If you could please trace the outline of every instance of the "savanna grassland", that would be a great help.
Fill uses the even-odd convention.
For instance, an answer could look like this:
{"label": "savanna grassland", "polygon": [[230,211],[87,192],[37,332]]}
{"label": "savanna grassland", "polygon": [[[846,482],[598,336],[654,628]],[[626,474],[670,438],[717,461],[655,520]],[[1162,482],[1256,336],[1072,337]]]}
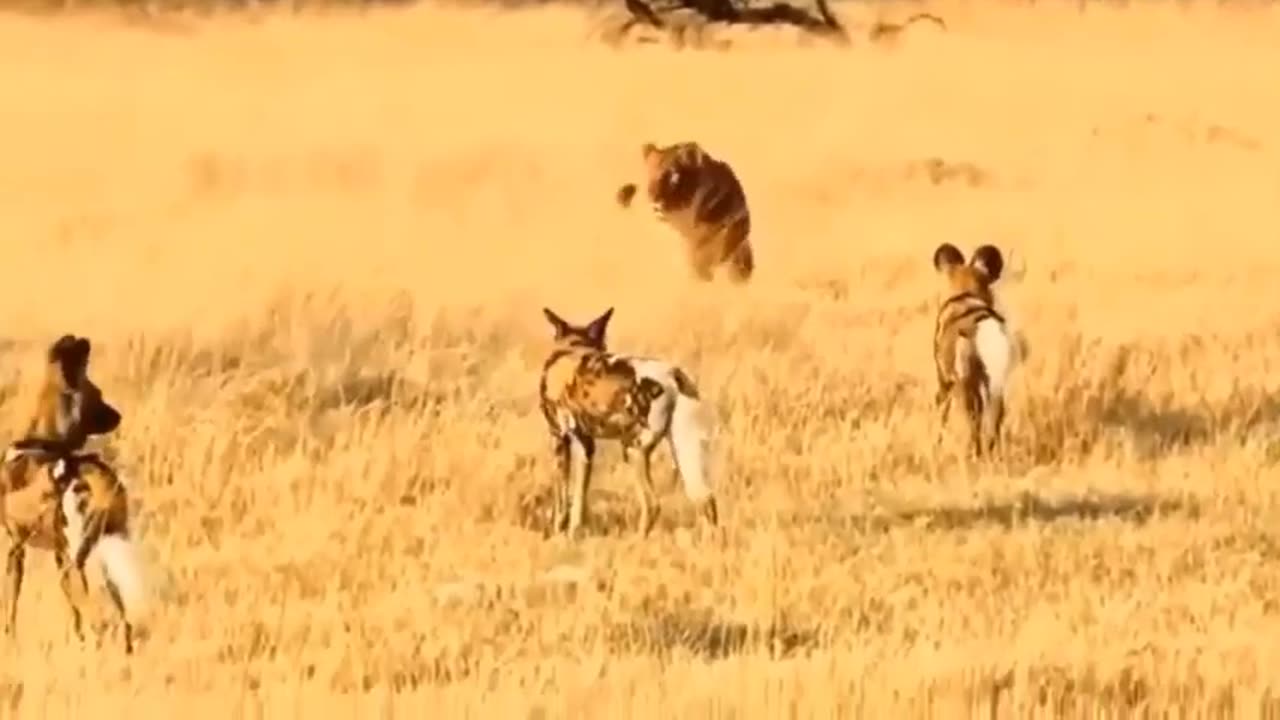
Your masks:
{"label": "savanna grassland", "polygon": [[[50,556],[30,552],[17,633],[0,660],[0,713],[22,717],[292,717],[296,716],[461,717],[1032,717],[1171,709],[1252,717],[1280,712],[1280,205],[1280,10],[1210,5],[1104,7],[936,5],[951,31],[916,25],[893,47],[836,48],[781,32],[740,33],[730,51],[599,45],[580,11],[445,9],[119,21],[103,15],[0,18],[0,237],[4,244],[2,387],[9,398],[53,338],[72,331],[95,341],[91,375],[126,417],[107,449],[127,476],[153,593],[146,643],[127,661],[114,638],[74,645]],[[637,540],[630,468],[613,446],[602,449],[583,540],[544,539],[552,456],[535,394],[551,333],[542,306],[582,323],[613,306],[612,348],[678,360],[697,380],[711,416],[722,528],[698,526],[660,448],[654,465],[664,512],[648,542]],[[937,450],[930,340],[939,286],[929,259],[941,241],[997,244],[1013,257],[1001,301],[1031,347],[1010,391],[1004,460],[981,465],[962,459],[962,426]],[[751,198],[758,273],[748,288],[693,285],[676,243],[643,208],[618,209],[612,192],[637,174],[640,143],[696,139],[733,163]],[[836,7],[856,29],[871,11]]]}

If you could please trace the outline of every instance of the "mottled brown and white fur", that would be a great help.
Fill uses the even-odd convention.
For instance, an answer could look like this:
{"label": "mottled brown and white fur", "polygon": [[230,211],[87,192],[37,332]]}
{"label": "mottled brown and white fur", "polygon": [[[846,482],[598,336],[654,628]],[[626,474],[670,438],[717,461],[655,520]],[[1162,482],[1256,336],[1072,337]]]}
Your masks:
{"label": "mottled brown and white fur", "polygon": [[1015,347],[1004,317],[995,308],[992,286],[1000,278],[1004,263],[999,250],[991,245],[979,246],[967,265],[961,250],[945,242],[934,251],[933,265],[944,281],[946,297],[938,309],[933,342],[933,351],[939,386],[937,400],[940,410],[940,422],[945,425],[952,402],[958,402],[963,407],[968,424],[973,452],[979,457],[996,449],[1004,416],[1005,391],[1015,358]]}
{"label": "mottled brown and white fur", "polygon": [[668,361],[610,353],[606,348],[605,336],[612,308],[585,326],[573,326],[545,307],[543,313],[553,328],[555,346],[545,362],[540,381],[540,406],[552,438],[558,467],[552,532],[565,531],[575,536],[583,522],[588,489],[597,440],[615,440],[621,442],[625,459],[636,450],[639,464],[635,485],[641,509],[638,531],[647,536],[656,521],[658,509],[650,474],[650,455],[663,439],[669,442],[687,498],[701,506],[704,516],[714,526],[718,521],[717,505],[707,476],[705,450],[706,434],[697,387],[684,371]]}
{"label": "mottled brown and white fur", "polygon": [[49,348],[46,364],[25,419],[19,426],[19,437],[6,450],[0,470],[0,514],[11,542],[5,567],[8,583],[4,616],[9,635],[16,633],[17,605],[23,581],[26,549],[32,547],[53,552],[61,575],[61,586],[71,611],[74,632],[81,638],[81,613],[88,596],[84,569],[91,553],[101,561],[108,590],[125,623],[125,652],[132,652],[133,628],[130,619],[139,610],[144,590],[129,534],[126,489],[110,466],[97,455],[79,452],[89,437],[114,432],[121,420],[120,413],[103,399],[101,391],[87,376],[91,346],[87,339],[66,334]]}

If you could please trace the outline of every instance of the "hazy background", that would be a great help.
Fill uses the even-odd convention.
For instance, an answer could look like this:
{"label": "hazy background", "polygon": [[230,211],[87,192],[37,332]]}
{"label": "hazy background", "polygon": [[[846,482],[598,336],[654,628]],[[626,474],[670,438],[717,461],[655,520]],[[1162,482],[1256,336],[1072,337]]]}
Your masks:
{"label": "hazy background", "polygon": [[[349,14],[0,16],[0,242],[4,242],[4,393],[63,331],[94,340],[93,377],[126,416],[110,448],[131,483],[138,533],[157,594],[148,643],[126,663],[115,638],[81,649],[72,643],[51,557],[31,552],[17,638],[0,660],[0,712],[204,717],[348,714],[531,717],[776,716],[962,716],[998,705],[1001,717],[1190,705],[1257,713],[1280,665],[1277,462],[1280,425],[1280,213],[1279,11],[1242,6],[1133,4],[1129,6],[931,4],[952,27],[913,26],[896,46],[835,48],[788,31],[715,31],[728,52],[597,43],[598,16],[571,9],[414,8]],[[576,546],[542,536],[552,459],[535,389],[550,337],[541,306],[583,323],[613,305],[612,348],[675,359],[694,375],[718,422],[714,439],[723,531],[699,531],[660,451],[654,464],[665,511],[648,543],[637,541],[630,472],[613,447],[603,449],[589,505],[590,536]],[[941,241],[998,244],[1023,272],[1002,297],[1033,349],[1011,392],[1005,462],[978,468],[962,462],[957,441],[936,451],[930,337],[938,288],[929,257]],[[751,198],[758,273],[748,288],[692,285],[678,244],[644,210],[622,211],[611,200],[618,183],[636,179],[642,143],[692,139],[733,163]],[[874,19],[878,6],[836,6],[853,29]]]}

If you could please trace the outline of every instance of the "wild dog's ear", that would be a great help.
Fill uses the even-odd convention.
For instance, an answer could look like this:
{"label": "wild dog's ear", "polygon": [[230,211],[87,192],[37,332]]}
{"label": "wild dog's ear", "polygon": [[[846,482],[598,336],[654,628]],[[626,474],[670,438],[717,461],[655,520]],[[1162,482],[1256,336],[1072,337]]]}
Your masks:
{"label": "wild dog's ear", "polygon": [[957,266],[964,264],[964,257],[962,252],[952,244],[948,243],[942,243],[936,249],[933,255],[933,265],[936,271],[941,272],[945,271]]}
{"label": "wild dog's ear", "polygon": [[1004,261],[1000,251],[994,246],[987,243],[975,249],[969,264],[984,276],[990,284],[1000,279],[1004,266]]}
{"label": "wild dog's ear", "polygon": [[637,186],[633,183],[628,183],[620,186],[615,195],[615,200],[621,207],[626,208],[630,206],[630,204],[637,192]]}
{"label": "wild dog's ear", "polygon": [[70,334],[64,334],[50,346],[48,354],[48,359],[50,363],[61,361],[63,357],[73,352],[77,345],[77,337]]}
{"label": "wild dog's ear", "polygon": [[607,327],[615,308],[611,307],[600,316],[591,322],[585,329],[585,333],[595,345],[604,348]]}
{"label": "wild dog's ear", "polygon": [[644,142],[641,147],[642,153],[642,159],[648,161],[653,156],[659,153],[659,149],[653,142]]}
{"label": "wild dog's ear", "polygon": [[59,365],[64,382],[69,385],[77,385],[85,374],[91,351],[90,341],[86,338],[80,338],[70,334],[66,334],[59,338],[49,349],[48,357],[49,363]]}
{"label": "wild dog's ear", "polygon": [[569,333],[570,328],[569,324],[548,308],[544,307],[543,314],[555,330],[555,339],[559,340]]}

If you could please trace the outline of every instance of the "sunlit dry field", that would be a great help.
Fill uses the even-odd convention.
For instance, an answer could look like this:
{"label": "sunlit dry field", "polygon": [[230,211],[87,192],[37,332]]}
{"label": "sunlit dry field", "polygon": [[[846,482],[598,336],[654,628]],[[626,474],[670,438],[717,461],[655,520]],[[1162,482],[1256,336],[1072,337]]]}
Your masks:
{"label": "sunlit dry field", "polygon": [[[17,629],[0,662],[0,713],[23,717],[142,716],[650,717],[1033,717],[1179,708],[1251,717],[1280,711],[1280,444],[1280,101],[1280,10],[937,5],[951,32],[915,26],[896,47],[832,48],[785,33],[743,33],[729,52],[594,44],[587,16],[568,9],[510,12],[441,9],[124,23],[103,18],[0,18],[0,237],[4,244],[2,383],[8,398],[53,338],[70,331],[94,340],[92,376],[126,416],[107,448],[127,477],[154,594],[145,645],[126,661],[115,638],[74,645],[50,556],[31,551]],[[582,323],[612,306],[611,348],[675,359],[695,377],[716,421],[712,445],[723,527],[700,527],[660,448],[654,465],[664,513],[647,543],[636,537],[631,472],[614,447],[603,447],[581,541],[545,537],[552,455],[535,394],[551,334],[542,306]],[[941,241],[998,244],[1013,260],[1001,300],[1032,349],[1012,384],[1003,460],[981,465],[963,459],[961,423],[938,449],[930,339],[939,286],[929,259]],[[746,288],[692,284],[678,245],[643,208],[618,209],[612,192],[637,174],[641,143],[695,139],[736,167],[752,202],[758,274]],[[850,6],[842,12],[855,28],[871,15]]]}

